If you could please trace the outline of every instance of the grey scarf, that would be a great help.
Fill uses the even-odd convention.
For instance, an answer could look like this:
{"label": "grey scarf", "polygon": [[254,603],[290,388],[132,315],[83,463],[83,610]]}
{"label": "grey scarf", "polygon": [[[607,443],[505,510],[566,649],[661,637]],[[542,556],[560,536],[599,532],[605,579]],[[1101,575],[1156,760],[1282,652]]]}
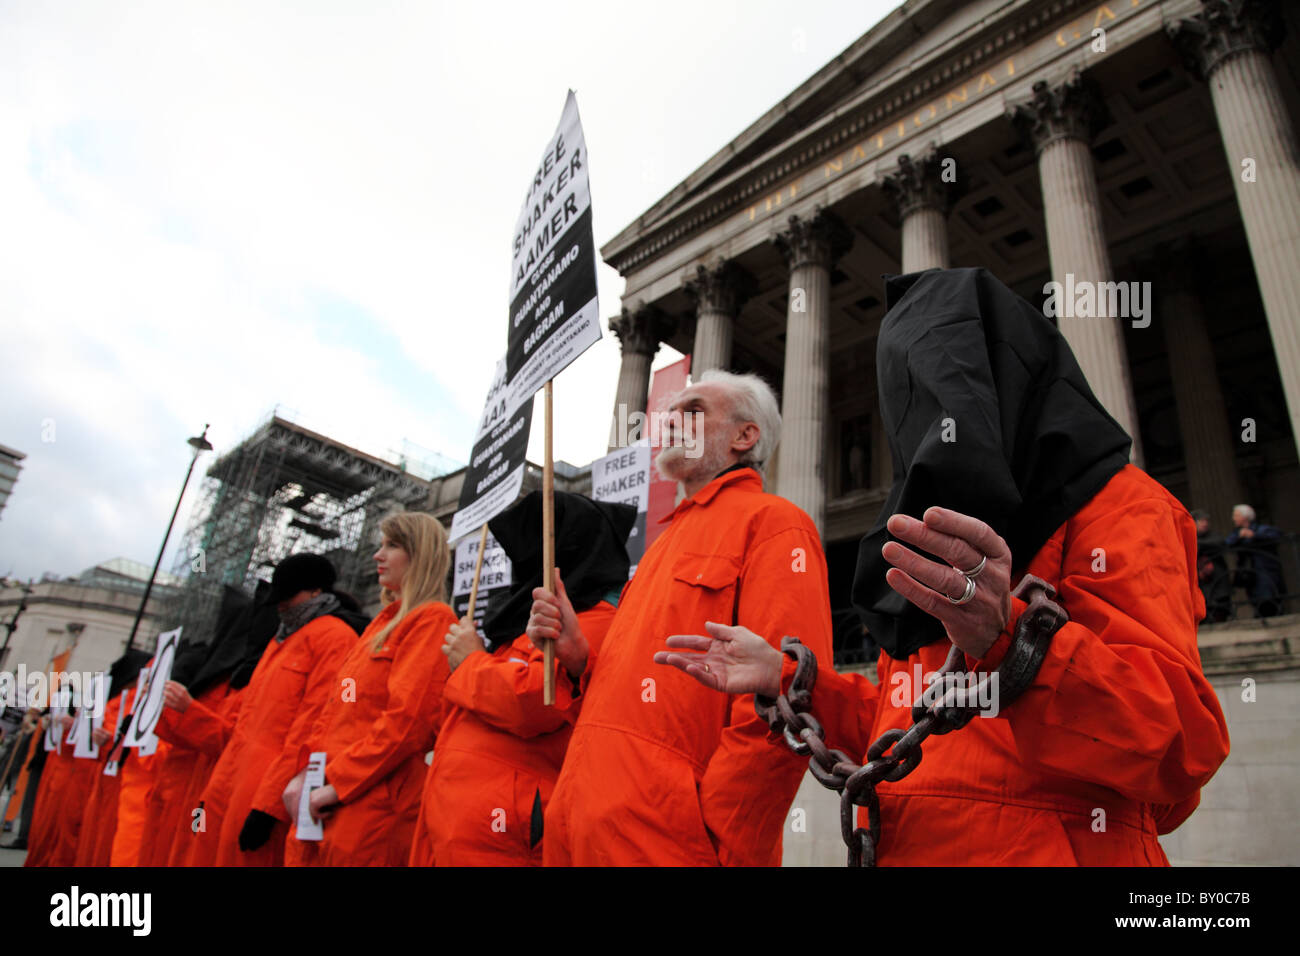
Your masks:
{"label": "grey scarf", "polygon": [[332,592],[324,592],[317,596],[280,612],[281,625],[275,636],[276,642],[283,642],[287,637],[318,617],[326,615],[336,610],[341,606],[337,597]]}

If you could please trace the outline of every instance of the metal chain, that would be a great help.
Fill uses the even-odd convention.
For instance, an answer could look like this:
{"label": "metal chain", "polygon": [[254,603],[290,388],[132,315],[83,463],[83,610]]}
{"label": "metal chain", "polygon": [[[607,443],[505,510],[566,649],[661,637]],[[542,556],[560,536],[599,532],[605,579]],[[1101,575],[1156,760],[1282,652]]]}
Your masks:
{"label": "metal chain", "polygon": [[[932,688],[945,686],[943,675],[957,672],[965,657],[954,644],[935,682],[921,693],[911,709],[912,725],[906,730],[894,728],[882,733],[871,745],[861,766],[843,751],[827,747],[822,726],[810,712],[812,691],[817,675],[817,658],[797,637],[782,637],[781,650],[797,662],[790,690],[774,699],[755,695],[755,710],[775,733],[781,733],[790,749],[800,756],[810,756],[809,771],[824,786],[841,794],[841,835],[847,847],[849,867],[874,866],[881,825],[877,785],[883,781],[896,782],[910,774],[922,760],[921,744],[932,734],[941,735],[963,727],[981,710],[976,702],[995,687],[1002,707],[1017,698],[1035,677],[1055,633],[1069,618],[1065,610],[1055,602],[1055,588],[1041,579],[1027,574],[1012,593],[1029,604],[1018,622],[1010,649],[996,671],[984,674],[974,689],[953,681],[938,700]],[[855,810],[857,806],[867,807],[868,827],[856,827]]]}

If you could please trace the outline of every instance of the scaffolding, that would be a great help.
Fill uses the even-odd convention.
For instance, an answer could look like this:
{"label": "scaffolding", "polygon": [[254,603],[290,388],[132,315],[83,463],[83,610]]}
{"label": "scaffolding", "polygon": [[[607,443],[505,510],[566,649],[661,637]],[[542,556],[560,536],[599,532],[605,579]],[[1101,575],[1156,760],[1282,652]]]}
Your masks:
{"label": "scaffolding", "polygon": [[404,510],[426,510],[431,486],[427,480],[399,466],[363,453],[273,414],[253,434],[217,459],[206,472],[173,571],[184,580],[169,616],[186,628],[186,635],[205,642],[211,638],[224,584],[238,587],[251,597],[259,579],[269,580],[275,565],[288,555],[301,552],[320,553],[331,560],[338,572],[338,587],[353,594],[365,606],[373,597],[378,582],[370,557],[379,538],[378,525],[387,514]]}

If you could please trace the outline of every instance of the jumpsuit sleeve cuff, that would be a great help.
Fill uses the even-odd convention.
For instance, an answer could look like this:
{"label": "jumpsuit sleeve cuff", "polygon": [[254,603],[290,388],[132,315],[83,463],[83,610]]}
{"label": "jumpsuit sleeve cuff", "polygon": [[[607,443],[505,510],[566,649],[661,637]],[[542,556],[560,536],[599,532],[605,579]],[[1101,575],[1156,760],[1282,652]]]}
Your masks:
{"label": "jumpsuit sleeve cuff", "polygon": [[[580,696],[584,695],[589,685],[597,656],[595,650],[589,648],[588,655],[585,667],[579,679],[574,696]],[[557,662],[557,670],[564,672],[565,668]],[[568,680],[567,673],[565,679]]]}
{"label": "jumpsuit sleeve cuff", "polygon": [[[782,664],[780,680],[780,694],[789,694],[797,667],[797,662],[790,656],[782,653]],[[783,733],[773,731],[769,726],[766,736],[767,741],[772,744],[780,744],[784,742],[784,737]]]}
{"label": "jumpsuit sleeve cuff", "polygon": [[780,682],[780,692],[783,694],[789,694],[797,668],[797,661],[789,655],[782,653],[782,664]]}
{"label": "jumpsuit sleeve cuff", "polygon": [[1018,597],[1011,596],[1011,613],[1006,626],[999,636],[981,658],[975,658],[968,654],[964,655],[968,671],[975,672],[987,672],[995,670],[1001,663],[1010,648],[1015,630],[1021,616],[1027,609],[1027,603]]}

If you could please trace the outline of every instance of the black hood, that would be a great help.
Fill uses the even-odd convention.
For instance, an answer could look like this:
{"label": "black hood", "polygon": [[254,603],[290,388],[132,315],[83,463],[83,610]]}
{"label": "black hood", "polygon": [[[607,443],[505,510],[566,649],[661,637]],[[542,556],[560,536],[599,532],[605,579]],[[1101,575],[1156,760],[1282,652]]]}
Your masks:
{"label": "black hood", "polygon": [[141,669],[150,661],[152,654],[141,649],[133,648],[125,653],[110,666],[109,673],[111,678],[110,695],[115,696],[128,687],[135,681]]}
{"label": "black hood", "polygon": [[897,660],[946,635],[941,623],[900,596],[885,582],[886,563],[880,549],[891,538],[884,525],[889,516],[900,512],[919,519],[929,507],[937,505],[982,519],[1007,541],[1016,569],[1022,570],[1048,538],[1128,463],[1131,439],[1096,399],[1064,337],[1042,312],[1012,292],[984,268],[925,271],[886,279],[888,310],[878,338],[877,365],[880,410],[893,461],[894,483],[874,527],[861,542],[852,595],[875,641]]}
{"label": "black hood", "polygon": [[[611,592],[619,592],[626,583],[630,564],[625,543],[635,523],[637,510],[629,505],[595,501],[579,494],[554,492],[555,533],[555,561],[575,612],[586,611]],[[542,584],[542,521],[541,492],[535,491],[489,522],[489,529],[512,562],[512,589],[492,600],[483,622],[484,635],[493,648],[510,642],[524,633],[532,603],[532,590]]]}
{"label": "black hood", "polygon": [[219,658],[215,656],[208,661],[197,683],[207,686],[228,678],[231,687],[237,689],[247,685],[267,645],[277,631],[280,621],[275,606],[266,604],[264,599],[270,588],[269,582],[258,581],[253,599],[241,609],[232,622],[228,638],[229,646],[224,648]]}
{"label": "black hood", "polygon": [[181,646],[177,650],[172,666],[170,678],[188,688],[196,675],[197,675],[213,649],[213,644],[193,643],[182,640]]}
{"label": "black hood", "polygon": [[226,679],[242,657],[244,649],[242,628],[253,602],[241,589],[230,585],[224,585],[213,639],[208,648],[208,653],[189,681],[175,678],[186,686],[190,693],[195,696]]}

